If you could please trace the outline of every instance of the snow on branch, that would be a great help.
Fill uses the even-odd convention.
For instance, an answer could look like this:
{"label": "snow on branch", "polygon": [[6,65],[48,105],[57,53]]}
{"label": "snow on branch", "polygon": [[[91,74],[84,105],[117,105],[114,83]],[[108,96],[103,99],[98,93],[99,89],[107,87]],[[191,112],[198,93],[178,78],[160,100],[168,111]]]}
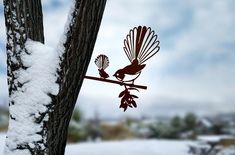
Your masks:
{"label": "snow on branch", "polygon": [[68,41],[69,38],[69,41],[72,34],[73,27],[75,23],[75,18],[78,12],[80,4],[80,0],[72,0],[72,1],[69,13],[68,14],[67,20],[65,24],[64,31],[64,32],[61,37],[58,44],[57,49],[58,53],[61,58],[65,51],[66,42]]}
{"label": "snow on branch", "polygon": [[[48,95],[56,95],[58,92],[58,84],[56,84],[57,75],[56,70],[58,63],[58,55],[53,49],[38,42],[28,40],[25,45],[26,45],[27,53],[29,54],[23,53],[21,56],[22,62],[26,69],[22,69],[17,72],[17,79],[22,85],[19,89],[12,94],[10,99],[15,106],[11,106],[11,116],[6,144],[7,145],[6,154],[15,154],[14,150],[18,148],[18,155],[20,146],[25,155],[30,154],[30,150],[38,147],[45,148],[44,144],[46,139],[39,134],[36,134],[42,132],[43,122],[48,120],[47,114],[48,110],[47,106],[51,103],[51,99]],[[25,144],[26,148],[22,148]]]}

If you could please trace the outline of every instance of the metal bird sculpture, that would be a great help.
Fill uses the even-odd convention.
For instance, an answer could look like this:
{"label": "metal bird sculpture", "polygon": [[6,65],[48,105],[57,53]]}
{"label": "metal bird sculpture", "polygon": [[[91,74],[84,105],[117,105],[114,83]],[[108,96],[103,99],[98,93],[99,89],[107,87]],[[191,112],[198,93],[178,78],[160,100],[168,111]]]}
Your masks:
{"label": "metal bird sculpture", "polygon": [[[126,55],[131,63],[131,64],[121,69],[117,70],[115,74],[114,75],[119,81],[126,82],[130,82],[134,83],[135,79],[137,79],[141,73],[142,69],[147,65],[143,63],[145,62],[158,52],[160,49],[158,37],[155,33],[150,27],[142,26],[132,28],[124,41],[124,45],[123,49],[124,49]],[[125,76],[127,75],[131,75],[131,79],[126,79]]]}
{"label": "metal bird sculpture", "polygon": [[109,76],[105,71],[105,70],[109,65],[109,60],[107,56],[103,54],[100,54],[100,56],[99,54],[95,60],[95,64],[97,65],[100,77],[104,79],[108,78]]}
{"label": "metal bird sculpture", "polygon": [[109,83],[118,84],[124,86],[124,90],[120,92],[119,97],[121,101],[119,108],[121,108],[125,111],[129,108],[137,108],[137,104],[135,100],[139,98],[131,92],[135,90],[139,92],[139,89],[147,89],[147,86],[139,85],[133,83],[140,75],[143,69],[146,65],[145,62],[157,53],[160,49],[158,37],[154,31],[150,27],[142,26],[138,26],[131,29],[124,40],[124,45],[123,49],[131,64],[128,65],[116,71],[113,76],[118,80],[106,79],[110,76],[104,71],[109,65],[109,61],[107,56],[103,54],[98,55],[95,60],[95,64],[97,65],[100,77],[86,76],[84,77],[87,79],[100,81]]}

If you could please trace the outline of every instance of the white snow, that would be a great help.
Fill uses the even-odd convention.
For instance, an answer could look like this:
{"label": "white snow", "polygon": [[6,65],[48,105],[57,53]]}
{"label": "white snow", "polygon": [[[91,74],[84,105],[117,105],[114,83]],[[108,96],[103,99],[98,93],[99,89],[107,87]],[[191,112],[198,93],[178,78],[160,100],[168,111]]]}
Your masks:
{"label": "white snow", "polygon": [[[70,8],[70,11],[69,11],[66,23],[65,22],[64,32],[61,37],[57,46],[57,50],[60,57],[62,57],[63,54],[65,49],[64,44],[66,41],[67,36],[69,29],[70,31],[70,25],[71,27],[74,23],[74,21],[73,14],[76,8],[75,7],[76,2],[77,1],[73,0],[72,1]],[[74,13],[77,14],[77,12]]]}
{"label": "white snow", "polygon": [[220,155],[235,155],[235,146],[231,146],[233,147],[226,148],[217,154]]}
{"label": "white snow", "polygon": [[4,154],[3,153],[3,151],[5,143],[6,134],[5,133],[1,133],[0,136],[0,155]]}
{"label": "white snow", "polygon": [[234,139],[235,137],[230,135],[200,135],[196,138],[200,141],[207,142],[218,142],[223,139]]}
{"label": "white snow", "polygon": [[206,118],[202,118],[204,119],[201,119],[202,125],[203,123],[206,127],[211,128],[212,127],[212,123],[208,120]]}
{"label": "white snow", "polygon": [[[165,140],[161,140],[155,139],[157,140],[129,140],[123,141],[93,142],[80,143],[72,144],[68,144],[66,148],[65,155],[118,155],[192,155],[188,153],[188,145],[192,145],[197,143],[190,141]],[[235,153],[235,147],[229,147],[221,151],[218,155],[234,155]],[[6,135],[7,134],[4,133],[0,134],[0,155],[3,155],[4,141]]]}
{"label": "white snow", "polygon": [[[190,155],[187,153],[188,149],[188,144],[189,144],[193,142],[185,141],[180,141],[160,140],[128,140],[124,141],[120,141],[98,142],[79,143],[75,144],[68,144],[66,148],[66,155],[118,155]],[[0,155],[2,155],[4,143],[5,134],[0,134]]]}
{"label": "white snow", "polygon": [[[56,70],[58,65],[58,57],[57,53],[50,48],[38,42],[28,40],[26,43],[26,49],[29,54],[23,53],[21,56],[24,66],[28,68],[26,70],[22,69],[16,73],[18,82],[25,84],[11,95],[10,100],[15,105],[9,106],[10,113],[13,119],[9,119],[9,124],[6,143],[6,154],[22,154],[14,151],[18,144],[27,144],[30,146],[34,146],[34,142],[37,141],[44,140],[42,136],[36,133],[42,131],[42,123],[48,119],[46,115],[39,124],[34,121],[39,117],[41,113],[45,113],[47,109],[47,105],[51,104],[51,98],[47,95],[50,94],[56,95],[58,92],[58,84],[55,83],[57,78]],[[22,153],[25,155],[30,154],[30,153],[22,149]]]}
{"label": "white snow", "polygon": [[193,142],[185,141],[181,141],[159,140],[127,140],[125,141],[121,141],[99,142],[94,142],[75,144],[71,144],[66,147],[66,155],[106,155],[104,154],[111,155],[189,155],[188,152],[188,144],[192,143]]}

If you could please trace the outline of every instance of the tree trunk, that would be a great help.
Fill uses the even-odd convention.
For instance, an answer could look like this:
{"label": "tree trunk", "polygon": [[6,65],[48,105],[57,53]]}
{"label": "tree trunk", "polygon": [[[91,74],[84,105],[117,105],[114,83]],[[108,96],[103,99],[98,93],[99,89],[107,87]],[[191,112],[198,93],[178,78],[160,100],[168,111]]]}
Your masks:
{"label": "tree trunk", "polygon": [[67,38],[64,44],[65,52],[62,57],[60,76],[59,75],[58,83],[60,84],[60,88],[59,92],[57,96],[53,97],[53,101],[54,111],[49,113],[48,132],[48,140],[49,154],[56,155],[60,155],[64,154],[65,147],[67,136],[69,122],[83,81],[85,75],[88,67],[94,46],[101,21],[106,2],[106,0],[82,0],[80,4],[77,0],[75,7],[76,6],[75,12],[73,14],[74,23],[71,23],[69,29],[67,33]]}
{"label": "tree trunk", "polygon": [[10,95],[17,90],[18,86],[23,84],[18,83],[15,77],[15,71],[21,69],[19,68],[24,68],[21,61],[20,56],[23,52],[26,52],[25,45],[27,38],[44,43],[43,24],[43,20],[42,9],[40,0],[33,0],[35,1],[27,0],[4,0],[4,7],[5,21],[7,36],[7,44],[6,46],[7,52],[8,76],[9,94]]}
{"label": "tree trunk", "polygon": [[[42,131],[34,133],[41,136],[43,140],[33,142],[33,145],[26,143],[19,143],[15,146],[10,146],[8,142],[12,140],[12,134],[7,136],[6,147],[12,154],[17,150],[26,150],[32,154],[38,155],[43,154],[56,155],[60,155],[64,154],[66,143],[69,122],[85,75],[88,67],[94,46],[101,21],[106,2],[106,0],[76,0],[74,3],[74,9],[71,15],[72,18],[67,28],[66,39],[60,43],[60,49],[58,49],[61,61],[58,67],[58,77],[57,82],[59,86],[59,93],[55,95],[48,94],[52,100],[51,104],[47,106],[48,110],[44,113],[40,113],[39,117],[31,119],[34,123],[41,125]],[[10,98],[9,109],[10,114],[9,127],[21,119],[22,113],[13,113],[11,109],[17,104],[12,96],[12,95],[25,85],[19,82],[17,74],[19,70],[25,70],[28,68],[23,65],[21,57],[22,53],[29,54],[25,46],[27,39],[38,41],[44,43],[42,11],[40,0],[4,0],[4,5],[5,21],[7,33],[7,53],[8,75],[9,94]],[[11,129],[10,133],[15,131],[18,133],[22,131],[17,131],[17,129]],[[49,116],[48,120],[44,122],[44,116]]]}
{"label": "tree trunk", "polygon": [[9,95],[10,99],[9,104],[9,111],[10,115],[8,131],[8,135],[6,141],[6,153],[9,154],[16,150],[24,150],[26,149],[33,154],[37,152],[39,154],[40,150],[35,149],[43,142],[36,142],[35,148],[31,148],[28,144],[23,143],[18,143],[14,146],[11,145],[14,138],[11,133],[19,132],[17,128],[11,127],[18,122],[20,122],[21,117],[22,113],[16,113],[12,112],[17,105],[15,98],[11,97],[17,92],[22,90],[20,89],[25,85],[18,80],[18,71],[28,69],[23,65],[21,54],[27,54],[27,51],[25,47],[25,43],[28,38],[37,41],[44,43],[43,24],[43,20],[41,2],[40,0],[33,0],[35,1],[27,0],[4,0],[4,7],[5,21],[7,37],[7,43],[6,47],[7,51],[7,68],[9,91]]}

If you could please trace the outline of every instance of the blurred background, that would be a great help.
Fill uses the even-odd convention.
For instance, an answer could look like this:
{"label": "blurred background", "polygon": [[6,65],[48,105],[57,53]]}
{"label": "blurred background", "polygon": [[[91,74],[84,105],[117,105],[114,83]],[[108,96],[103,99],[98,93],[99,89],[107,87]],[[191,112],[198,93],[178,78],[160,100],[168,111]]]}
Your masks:
{"label": "blurred background", "polygon": [[[185,139],[196,140],[202,135],[208,135],[229,136],[234,137],[235,133],[235,55],[235,1],[231,0],[206,0],[191,1],[185,0],[181,1],[161,0],[108,0],[96,44],[87,74],[91,76],[99,76],[94,60],[98,54],[106,54],[110,60],[110,66],[106,69],[110,76],[114,74],[116,70],[125,67],[129,62],[123,50],[123,41],[129,30],[136,26],[143,25],[149,26],[158,34],[161,48],[160,52],[149,60],[139,79],[134,83],[148,86],[148,90],[142,90],[134,94],[140,97],[137,101],[138,108],[129,109],[125,112],[119,108],[120,100],[118,97],[123,88],[117,85],[107,84],[89,80],[84,81],[70,127],[68,141],[72,142],[110,140],[137,139]],[[57,47],[58,40],[63,32],[69,9],[71,4],[65,0],[43,0],[44,22],[46,45]],[[0,6],[0,107],[0,130],[5,132],[7,128],[8,112],[8,96],[6,70],[6,61],[5,46],[6,40],[2,0]]]}

